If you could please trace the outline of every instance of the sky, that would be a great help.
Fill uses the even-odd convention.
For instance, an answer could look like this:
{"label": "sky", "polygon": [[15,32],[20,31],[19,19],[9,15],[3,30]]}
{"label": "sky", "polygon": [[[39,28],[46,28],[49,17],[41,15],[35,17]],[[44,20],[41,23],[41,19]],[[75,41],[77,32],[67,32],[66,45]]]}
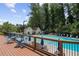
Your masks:
{"label": "sky", "polygon": [[[1,26],[3,23],[8,21],[9,22],[15,25],[18,24],[23,24],[23,21],[27,21],[26,24],[27,24],[31,15],[30,16],[31,10],[30,6],[32,6],[28,3],[0,3],[0,22]],[[68,8],[65,8],[65,16],[69,16],[67,14],[67,10],[66,9]],[[39,3],[41,7],[41,5],[44,3]]]}
{"label": "sky", "polygon": [[30,5],[29,3],[0,3],[0,24],[4,24],[3,23],[8,21],[9,22],[16,25],[17,24],[23,24],[23,21],[28,21],[26,22],[27,24],[30,16],[29,12],[30,13],[31,12]]}

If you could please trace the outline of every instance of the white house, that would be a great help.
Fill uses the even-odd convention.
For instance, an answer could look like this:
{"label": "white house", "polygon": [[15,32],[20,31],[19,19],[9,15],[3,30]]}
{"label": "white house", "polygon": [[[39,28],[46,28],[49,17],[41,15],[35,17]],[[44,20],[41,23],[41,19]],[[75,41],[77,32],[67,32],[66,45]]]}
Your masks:
{"label": "white house", "polygon": [[28,35],[29,34],[40,34],[41,33],[41,29],[38,27],[33,28],[29,27],[28,27],[24,29],[24,33]]}
{"label": "white house", "polygon": [[35,32],[36,34],[40,34],[41,33],[41,29],[38,27]]}
{"label": "white house", "polygon": [[32,34],[33,31],[31,27],[28,27],[24,29],[24,34],[28,34],[26,35],[31,34]]}

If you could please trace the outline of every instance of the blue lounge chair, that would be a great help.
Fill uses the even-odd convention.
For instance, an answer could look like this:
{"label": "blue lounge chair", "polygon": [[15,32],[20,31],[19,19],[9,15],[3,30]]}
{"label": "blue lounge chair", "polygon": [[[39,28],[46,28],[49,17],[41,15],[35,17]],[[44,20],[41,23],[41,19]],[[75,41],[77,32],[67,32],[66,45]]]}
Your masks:
{"label": "blue lounge chair", "polygon": [[16,44],[15,48],[19,48],[20,47],[21,48],[26,47],[26,40],[25,42],[26,38],[23,36],[18,36],[16,39],[17,46]]}

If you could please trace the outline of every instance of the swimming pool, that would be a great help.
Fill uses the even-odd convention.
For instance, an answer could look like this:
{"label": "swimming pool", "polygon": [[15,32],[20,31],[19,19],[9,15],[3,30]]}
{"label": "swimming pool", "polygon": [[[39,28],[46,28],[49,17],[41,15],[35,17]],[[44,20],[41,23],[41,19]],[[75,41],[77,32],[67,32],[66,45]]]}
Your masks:
{"label": "swimming pool", "polygon": [[[65,41],[63,40],[67,41],[70,41],[79,42],[79,39],[75,38],[65,37],[53,35],[38,35],[36,36],[46,38],[50,38],[54,39],[59,40],[59,39]],[[78,49],[79,45],[79,44],[66,43],[63,43],[63,49],[65,49],[70,50],[75,52],[79,52],[79,47]],[[50,46],[50,44],[55,46],[58,47],[58,42],[51,41],[45,40],[44,39],[44,44],[49,44]],[[37,41],[39,44],[41,40],[38,39]]]}

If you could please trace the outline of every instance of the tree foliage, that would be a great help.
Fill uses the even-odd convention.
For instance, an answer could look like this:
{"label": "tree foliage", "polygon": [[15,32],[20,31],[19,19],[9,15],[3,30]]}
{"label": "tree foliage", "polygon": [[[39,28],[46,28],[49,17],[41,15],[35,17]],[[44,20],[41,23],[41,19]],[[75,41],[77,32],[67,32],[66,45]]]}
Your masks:
{"label": "tree foliage", "polygon": [[70,3],[72,4],[66,3],[49,3],[51,4],[45,3],[42,5],[41,6],[37,3],[38,4],[31,4],[31,10],[32,12],[31,13],[32,17],[31,15],[30,20],[28,24],[30,25],[28,26],[35,27],[39,27],[42,28],[40,29],[44,31],[48,31],[51,32],[49,31],[62,32],[77,33],[79,29],[79,4],[74,4]]}
{"label": "tree foliage", "polygon": [[1,29],[3,29],[0,31],[5,32],[16,32],[17,30],[16,26],[8,22],[4,22]]}

